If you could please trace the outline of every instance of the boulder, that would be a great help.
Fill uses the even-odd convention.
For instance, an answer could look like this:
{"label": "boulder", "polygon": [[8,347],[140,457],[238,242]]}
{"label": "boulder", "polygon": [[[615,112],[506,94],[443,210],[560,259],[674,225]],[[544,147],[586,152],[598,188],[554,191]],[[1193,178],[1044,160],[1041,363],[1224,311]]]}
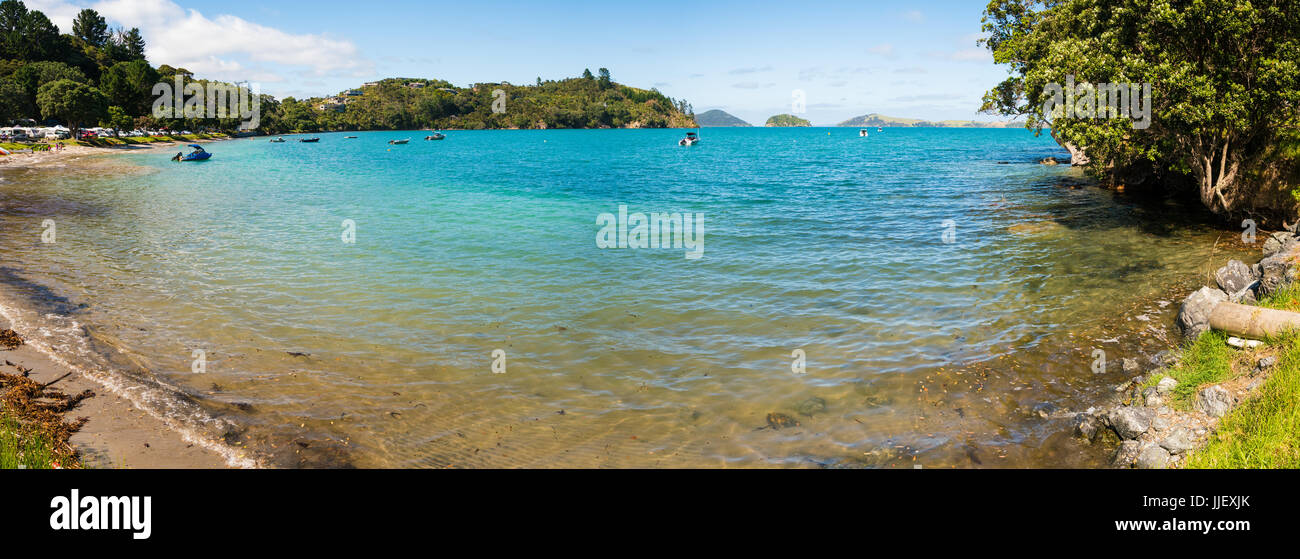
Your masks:
{"label": "boulder", "polygon": [[1145,408],[1128,406],[1113,409],[1108,412],[1106,419],[1108,424],[1122,440],[1136,439],[1150,429],[1153,412]]}
{"label": "boulder", "polygon": [[1121,468],[1129,468],[1136,462],[1143,446],[1137,441],[1125,441],[1120,444],[1112,458],[1112,465]]}
{"label": "boulder", "polygon": [[1233,399],[1230,393],[1221,386],[1216,385],[1205,388],[1198,393],[1194,405],[1194,409],[1212,417],[1222,417],[1228,413],[1231,409],[1233,404]]}
{"label": "boulder", "polygon": [[1268,295],[1274,292],[1288,281],[1291,277],[1291,266],[1288,262],[1286,253],[1278,253],[1263,260],[1257,265],[1260,278],[1257,290],[1259,295]]}
{"label": "boulder", "polygon": [[1160,394],[1165,395],[1171,394],[1178,384],[1177,380],[1171,377],[1166,376],[1157,383],[1156,387]]}
{"label": "boulder", "polygon": [[1286,231],[1275,233],[1266,240],[1263,247],[1263,253],[1266,258],[1282,252],[1287,251],[1294,246],[1297,240],[1296,235],[1290,232]]}
{"label": "boulder", "polygon": [[1125,358],[1121,360],[1121,368],[1124,373],[1131,374],[1138,372],[1141,368],[1139,363],[1137,360],[1129,358]]}
{"label": "boulder", "polygon": [[1228,264],[1216,271],[1215,276],[1216,282],[1222,291],[1231,294],[1242,292],[1252,286],[1257,280],[1252,269],[1239,260],[1231,260]]}
{"label": "boulder", "polygon": [[1094,413],[1080,413],[1076,418],[1075,435],[1089,442],[1095,439],[1096,435],[1104,425],[1103,419]]}
{"label": "boulder", "polygon": [[1167,465],[1170,459],[1170,455],[1165,449],[1158,445],[1150,444],[1140,450],[1135,461],[1135,467],[1142,469],[1164,469]]}
{"label": "boulder", "polygon": [[1192,449],[1194,446],[1192,433],[1184,427],[1179,427],[1174,430],[1160,442],[1160,446],[1167,450],[1171,454],[1178,455]]}
{"label": "boulder", "polygon": [[1261,372],[1271,368],[1278,363],[1278,358],[1274,356],[1269,356],[1260,359],[1257,363],[1257,371]]}
{"label": "boulder", "polygon": [[1209,316],[1216,305],[1228,301],[1228,294],[1220,290],[1208,287],[1204,287],[1189,296],[1183,303],[1178,316],[1178,322],[1185,336],[1193,340],[1209,329]]}
{"label": "boulder", "polygon": [[1157,408],[1164,405],[1164,398],[1157,387],[1149,387],[1144,389],[1141,394],[1146,406],[1154,408]]}
{"label": "boulder", "polygon": [[1054,166],[1060,163],[1055,157],[1049,157],[1043,158],[1039,163],[1043,165]]}

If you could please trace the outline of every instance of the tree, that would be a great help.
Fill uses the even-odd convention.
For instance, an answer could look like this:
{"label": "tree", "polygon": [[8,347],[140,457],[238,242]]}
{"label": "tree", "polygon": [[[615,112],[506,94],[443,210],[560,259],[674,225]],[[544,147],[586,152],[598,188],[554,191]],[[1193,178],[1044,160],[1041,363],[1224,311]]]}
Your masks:
{"label": "tree", "polygon": [[600,68],[598,71],[598,82],[600,90],[605,90],[610,88],[612,83],[610,72],[607,68]]}
{"label": "tree", "polygon": [[593,75],[590,71],[589,69],[585,69],[581,77],[585,80],[594,80],[594,76]]}
{"label": "tree", "polygon": [[99,13],[92,9],[82,9],[74,21],[72,30],[74,35],[92,46],[101,47],[107,44],[110,37],[107,22]]}
{"label": "tree", "polygon": [[132,28],[121,35],[121,42],[124,48],[128,60],[145,60],[145,49],[146,45],[139,28]]}
{"label": "tree", "polygon": [[82,123],[97,122],[107,115],[107,99],[100,91],[87,85],[70,80],[59,80],[41,86],[37,96],[37,104],[44,118],[56,118],[66,123],[75,133]]}
{"label": "tree", "polygon": [[128,62],[120,62],[107,69],[100,78],[100,89],[108,98],[110,103],[126,110],[134,115],[146,114],[150,109],[153,98],[152,88],[160,79],[159,71],[154,70],[145,60],[135,60]]}
{"label": "tree", "polygon": [[20,0],[4,0],[0,5],[0,58],[10,58],[28,61],[51,60],[59,54],[60,41],[58,28],[41,12],[27,9]]}
{"label": "tree", "polygon": [[[1009,65],[1011,76],[985,95],[983,110],[1010,116],[1027,116],[1030,128],[1049,126],[1056,141],[1091,160],[1090,173],[1130,184],[1169,185],[1190,190],[1212,211],[1225,216],[1262,213],[1294,214],[1294,203],[1277,178],[1296,164],[1279,148],[1297,135],[1300,98],[1300,18],[1292,0],[1241,2],[1234,0],[992,0],[984,16],[985,44],[992,52],[996,63]],[[1133,119],[1092,110],[1088,100],[1099,98],[1077,89],[1086,109],[1084,118],[1047,110],[1062,84],[1086,84],[1149,84],[1153,85],[1150,128],[1135,129]]]}
{"label": "tree", "polygon": [[101,121],[101,125],[113,128],[115,137],[120,135],[121,130],[128,130],[132,128],[134,120],[130,114],[120,106],[110,106],[107,111],[105,120]]}
{"label": "tree", "polygon": [[0,124],[16,119],[35,116],[35,110],[21,85],[12,80],[0,79]]}

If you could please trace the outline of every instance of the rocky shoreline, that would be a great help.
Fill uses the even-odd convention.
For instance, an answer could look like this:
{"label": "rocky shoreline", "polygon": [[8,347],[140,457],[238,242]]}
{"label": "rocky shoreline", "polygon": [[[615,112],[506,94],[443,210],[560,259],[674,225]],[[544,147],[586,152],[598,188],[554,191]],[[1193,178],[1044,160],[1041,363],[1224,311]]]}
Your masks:
{"label": "rocky shoreline", "polygon": [[[1215,432],[1223,416],[1257,393],[1277,364],[1278,358],[1265,349],[1256,359],[1251,373],[1197,390],[1190,410],[1178,410],[1169,405],[1179,381],[1166,376],[1153,386],[1149,382],[1180,362],[1181,357],[1176,352],[1162,352],[1149,359],[1150,368],[1116,387],[1119,403],[1099,408],[1092,408],[1075,416],[1074,434],[1086,444],[1119,444],[1111,458],[1111,467],[1149,469],[1178,468],[1184,464],[1189,451],[1203,447]],[[1206,286],[1188,296],[1181,306],[1177,321],[1186,339],[1195,339],[1209,329],[1209,316],[1215,305],[1224,302],[1254,305],[1258,300],[1297,280],[1300,270],[1294,263],[1300,255],[1300,238],[1290,231],[1272,234],[1263,245],[1264,258],[1252,267],[1234,259],[1215,273],[1215,287]],[[1229,344],[1242,350],[1263,346],[1259,341],[1230,338]],[[1144,367],[1135,359],[1124,359],[1121,366],[1125,372],[1138,372]]]}

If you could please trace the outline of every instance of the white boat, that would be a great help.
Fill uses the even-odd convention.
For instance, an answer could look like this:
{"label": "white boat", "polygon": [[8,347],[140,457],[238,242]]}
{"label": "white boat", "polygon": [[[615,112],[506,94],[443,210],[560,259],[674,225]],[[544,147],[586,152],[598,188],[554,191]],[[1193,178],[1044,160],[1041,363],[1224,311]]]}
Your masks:
{"label": "white boat", "polygon": [[868,130],[862,128],[859,132],[860,137],[869,137],[869,135]]}
{"label": "white boat", "polygon": [[700,141],[697,133],[693,132],[688,132],[685,137],[679,141],[679,146],[692,146],[696,145]]}

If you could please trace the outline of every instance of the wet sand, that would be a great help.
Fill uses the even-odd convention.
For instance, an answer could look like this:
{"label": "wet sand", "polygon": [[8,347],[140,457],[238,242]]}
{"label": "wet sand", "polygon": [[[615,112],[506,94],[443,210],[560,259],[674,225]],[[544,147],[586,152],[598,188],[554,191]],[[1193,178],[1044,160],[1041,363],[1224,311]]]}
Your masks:
{"label": "wet sand", "polygon": [[[224,458],[193,441],[186,440],[179,432],[168,427],[164,421],[138,409],[129,401],[102,384],[58,362],[29,343],[12,350],[0,350],[0,371],[10,374],[21,374],[23,370],[30,369],[30,378],[41,383],[55,382],[52,386],[72,395],[90,389],[96,396],[85,400],[75,409],[67,414],[68,418],[88,417],[89,421],[70,439],[87,467],[100,469],[117,468],[227,468]],[[12,327],[7,319],[0,315],[0,330]],[[18,332],[25,339],[33,339],[30,332]]]}
{"label": "wet sand", "polygon": [[[168,426],[164,420],[139,409],[128,398],[35,348],[41,342],[38,333],[18,331],[19,335],[31,342],[12,350],[0,350],[0,372],[18,374],[30,368],[30,378],[42,383],[57,381],[52,386],[71,394],[91,389],[95,394],[66,415],[70,418],[87,416],[90,420],[70,439],[86,467],[99,469],[120,468],[150,469],[223,468],[230,467],[222,456],[206,448],[200,441],[190,440],[180,432]],[[17,153],[0,157],[0,177],[9,169],[38,167],[59,164],[74,164],[88,157],[171,148],[182,142],[169,142],[111,148],[68,146],[62,152]],[[10,321],[0,313],[0,330],[12,328]],[[196,143],[206,143],[214,140],[204,140]]]}

